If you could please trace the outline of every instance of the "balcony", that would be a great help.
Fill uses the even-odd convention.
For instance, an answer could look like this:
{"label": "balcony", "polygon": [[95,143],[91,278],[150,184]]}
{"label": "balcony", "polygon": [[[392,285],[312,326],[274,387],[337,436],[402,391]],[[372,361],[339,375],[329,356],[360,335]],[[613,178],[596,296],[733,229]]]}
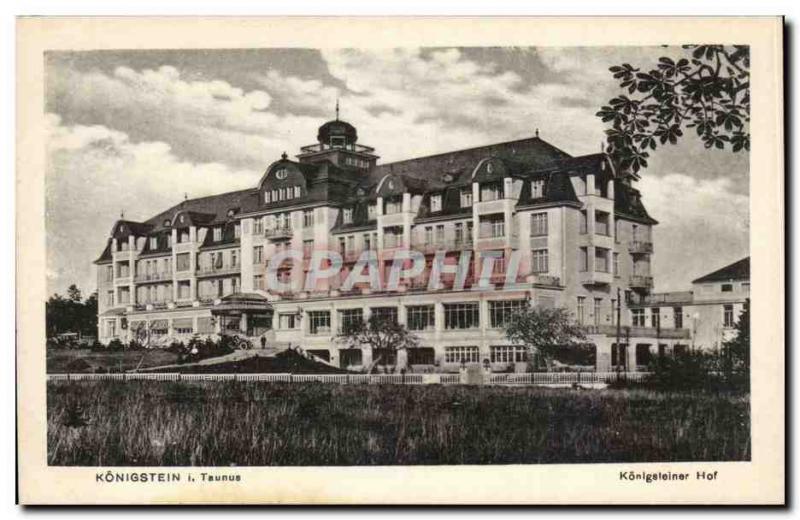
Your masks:
{"label": "balcony", "polygon": [[582,285],[610,285],[613,281],[613,274],[609,272],[599,271],[583,271],[579,273],[579,280]]}
{"label": "balcony", "polygon": [[[620,335],[623,342],[628,338],[648,338],[671,339],[690,339],[690,329],[659,329],[652,327],[632,327],[623,325],[619,329]],[[608,337],[615,337],[617,332],[617,325],[588,325],[583,327],[586,335],[604,335]]]}
{"label": "balcony", "polygon": [[241,266],[237,264],[233,266],[211,267],[202,267],[197,269],[196,274],[197,278],[206,277],[223,276],[227,275],[238,274],[241,270]]}
{"label": "balcony", "polygon": [[561,286],[560,278],[555,276],[540,274],[530,274],[525,277],[526,282],[531,284],[538,285],[557,287]]}
{"label": "balcony", "polygon": [[136,275],[134,281],[137,283],[150,283],[164,281],[172,281],[173,273],[171,272],[160,272],[156,273],[140,273]]}
{"label": "balcony", "polygon": [[629,286],[633,289],[644,289],[648,290],[652,289],[653,285],[653,276],[635,275],[631,275],[629,279]]}
{"label": "balcony", "polygon": [[638,255],[653,254],[653,245],[651,241],[636,240],[629,243],[629,252],[632,254],[640,254]]}
{"label": "balcony", "polygon": [[480,232],[475,244],[477,249],[481,250],[498,249],[502,249],[508,247],[514,249],[518,248],[519,238],[516,233],[511,234],[510,236],[506,234],[500,234],[500,235],[489,232]]}
{"label": "balcony", "polygon": [[355,143],[341,146],[333,146],[323,143],[318,143],[301,147],[301,154],[310,154],[324,152],[334,150],[352,151],[360,153],[366,153],[370,154],[374,152],[374,148],[358,144]]}
{"label": "balcony", "polygon": [[270,228],[264,230],[264,235],[267,239],[274,240],[283,240],[292,238],[293,234],[293,230],[291,226],[280,226],[282,227]]}
{"label": "balcony", "polygon": [[411,248],[424,254],[434,254],[439,251],[455,251],[472,250],[474,246],[473,242],[470,240],[448,240],[444,241],[438,241],[430,243],[424,243],[414,244]]}

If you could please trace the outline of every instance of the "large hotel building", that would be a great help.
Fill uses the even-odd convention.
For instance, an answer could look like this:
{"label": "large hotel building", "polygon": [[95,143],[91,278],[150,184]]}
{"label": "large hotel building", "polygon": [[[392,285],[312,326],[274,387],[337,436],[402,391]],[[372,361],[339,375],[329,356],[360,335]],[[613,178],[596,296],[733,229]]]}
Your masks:
{"label": "large hotel building", "polygon": [[[258,347],[263,337],[270,347],[298,346],[338,366],[369,366],[376,353],[369,348],[345,349],[334,338],[348,324],[378,312],[407,326],[419,339],[420,346],[406,353],[409,369],[453,371],[465,364],[490,363],[493,370],[521,369],[527,356],[523,347],[509,343],[502,329],[505,318],[521,305],[565,308],[586,328],[587,340],[596,347],[595,369],[603,371],[623,367],[630,371],[645,366],[653,354],[689,347],[691,330],[680,320],[667,325],[653,319],[651,261],[653,253],[652,228],[657,223],[646,211],[634,176],[619,171],[604,153],[574,157],[536,137],[378,165],[375,149],[359,144],[356,128],[339,118],[320,126],[316,143],[301,148],[294,161],[285,154],[269,166],[253,188],[207,197],[186,200],[143,222],[116,221],[104,251],[97,260],[100,341],[140,339],[155,342],[222,333],[244,334]],[[382,278],[398,252],[410,249],[424,254],[426,268],[391,292],[360,283],[348,288],[344,281],[364,251],[374,251]],[[341,274],[310,287],[303,285],[315,251],[336,251],[343,259]],[[457,263],[464,252],[472,252],[464,288],[446,274],[440,287],[428,286],[434,257],[445,250],[445,263]],[[279,291],[267,284],[269,259],[290,250],[296,257],[282,264],[276,276],[284,285]],[[478,259],[491,255],[494,289],[477,287]],[[519,260],[513,281],[506,276],[512,257]],[[622,323],[617,328],[617,304]]]}

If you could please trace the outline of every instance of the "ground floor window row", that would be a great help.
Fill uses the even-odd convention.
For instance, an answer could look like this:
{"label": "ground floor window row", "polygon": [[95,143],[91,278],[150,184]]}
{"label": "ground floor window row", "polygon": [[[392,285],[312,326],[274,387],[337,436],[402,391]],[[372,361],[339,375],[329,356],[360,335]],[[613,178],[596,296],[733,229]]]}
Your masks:
{"label": "ground floor window row", "polygon": [[[444,330],[459,330],[476,329],[481,327],[481,307],[480,302],[443,303],[442,308]],[[529,300],[521,299],[517,300],[488,301],[488,326],[492,328],[502,328],[515,313],[529,305]],[[410,305],[406,307],[406,325],[410,331],[423,331],[436,329],[437,315],[435,305]],[[336,310],[338,320],[337,333],[345,333],[366,319],[365,309],[361,308]],[[308,330],[310,334],[330,334],[332,330],[331,321],[331,311],[322,310],[318,311],[308,311],[306,315],[309,321]],[[397,323],[399,318],[399,308],[391,306],[369,307],[370,314]],[[300,316],[296,313],[279,313],[278,323],[279,329],[295,329],[300,327]]]}

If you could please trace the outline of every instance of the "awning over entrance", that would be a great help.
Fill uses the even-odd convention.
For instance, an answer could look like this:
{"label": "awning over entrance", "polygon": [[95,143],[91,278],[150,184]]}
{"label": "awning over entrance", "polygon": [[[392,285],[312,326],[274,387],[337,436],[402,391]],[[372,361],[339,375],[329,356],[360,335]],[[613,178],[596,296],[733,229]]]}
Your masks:
{"label": "awning over entrance", "polygon": [[242,312],[246,312],[256,314],[264,314],[272,312],[272,307],[269,303],[266,297],[256,293],[237,293],[223,297],[219,303],[211,308],[212,314],[236,315]]}

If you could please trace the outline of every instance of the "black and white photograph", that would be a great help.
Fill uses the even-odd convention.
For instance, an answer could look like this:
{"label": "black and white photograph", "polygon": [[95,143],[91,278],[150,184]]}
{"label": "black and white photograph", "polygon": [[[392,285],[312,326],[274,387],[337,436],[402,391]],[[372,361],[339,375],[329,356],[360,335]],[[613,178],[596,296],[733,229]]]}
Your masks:
{"label": "black and white photograph", "polygon": [[242,467],[488,467],[622,464],[611,478],[665,486],[719,479],[719,471],[682,470],[679,463],[749,463],[754,460],[751,342],[751,231],[751,175],[760,175],[751,158],[751,70],[758,66],[750,44],[734,40],[640,45],[402,45],[321,47],[137,48],[60,49],[43,51],[45,300],[40,349],[46,397],[46,467],[90,469],[104,487],[195,479],[209,485],[238,483]]}

